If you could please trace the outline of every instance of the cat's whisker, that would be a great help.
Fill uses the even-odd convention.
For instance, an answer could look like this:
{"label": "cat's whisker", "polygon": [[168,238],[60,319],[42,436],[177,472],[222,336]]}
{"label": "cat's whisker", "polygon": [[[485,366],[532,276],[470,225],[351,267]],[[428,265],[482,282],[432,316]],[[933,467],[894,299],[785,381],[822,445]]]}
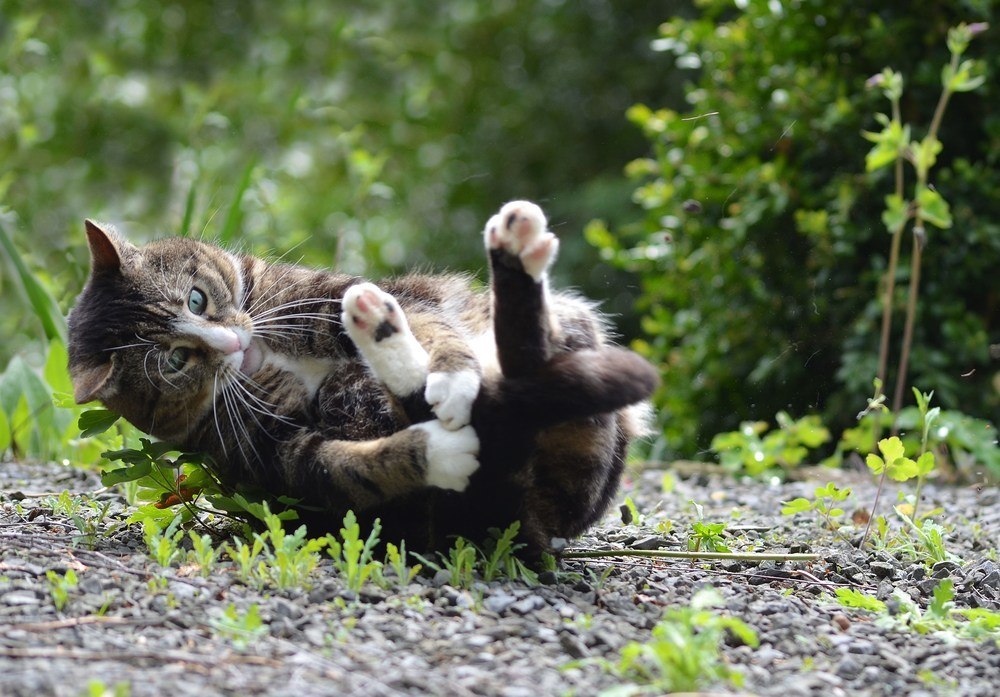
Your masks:
{"label": "cat's whisker", "polygon": [[142,346],[146,346],[155,345],[154,341],[145,338],[135,333],[135,338],[139,341],[136,343],[126,344],[103,349],[105,352],[109,352],[113,351]]}
{"label": "cat's whisker", "polygon": [[[256,447],[243,420],[235,418],[234,412],[238,411],[241,402],[237,399],[237,395],[230,391],[231,383],[223,389],[223,394],[228,405],[231,399],[233,407],[230,413],[230,419],[234,429],[236,429],[242,434],[242,438],[237,438],[237,443],[245,460],[249,460],[243,448],[243,441],[245,441],[250,448],[258,462],[262,464],[264,461]],[[259,420],[251,413],[251,417],[254,419],[261,431],[266,432],[260,424]]]}
{"label": "cat's whisker", "polygon": [[212,393],[213,397],[212,402],[212,407],[214,422],[220,445],[225,456],[228,457],[228,452],[226,446],[225,440],[222,434],[221,428],[218,417],[217,403],[219,398],[218,381],[219,373],[216,371],[213,382],[213,389]]}
{"label": "cat's whisker", "polygon": [[159,350],[154,346],[147,351],[144,357],[143,362],[143,368],[145,376],[150,385],[155,388],[156,386],[149,373],[148,368],[148,360],[150,356],[153,352]]}
{"label": "cat's whisker", "polygon": [[297,308],[302,306],[329,303],[335,305],[340,304],[339,300],[327,298],[308,298],[310,299],[299,300],[283,303],[258,314],[249,313],[254,321],[276,314],[283,312],[290,308]]}
{"label": "cat's whisker", "polygon": [[286,314],[275,317],[262,320],[258,319],[254,319],[254,324],[267,324],[274,322],[296,319],[306,319],[330,322],[330,323],[339,324],[341,323],[340,319],[327,313],[294,313],[292,314]]}
{"label": "cat's whisker", "polygon": [[173,388],[177,390],[177,385],[176,385],[168,379],[166,377],[163,371],[163,365],[164,352],[158,352],[157,364],[158,372],[161,379]]}
{"label": "cat's whisker", "polygon": [[[221,393],[223,403],[233,431],[237,431],[235,440],[243,459],[249,461],[243,446],[243,440],[249,441],[241,420],[234,414],[235,408],[231,401],[228,389],[224,386]],[[239,437],[242,430],[242,437]]]}
{"label": "cat's whisker", "polygon": [[[253,312],[263,303],[265,303],[277,295],[282,288],[279,284],[290,274],[294,267],[289,266],[280,274],[264,289],[260,293],[258,298],[249,309],[246,310],[247,314],[253,315]],[[304,282],[306,278],[299,278],[286,287],[285,290],[292,288]]]}
{"label": "cat's whisker", "polygon": [[[267,402],[255,395],[245,386],[237,380],[230,380],[227,386],[236,388],[233,393],[251,411],[276,420],[289,425],[295,425],[294,420],[278,414],[272,410],[277,406]],[[262,431],[266,433],[266,428],[254,417]]]}

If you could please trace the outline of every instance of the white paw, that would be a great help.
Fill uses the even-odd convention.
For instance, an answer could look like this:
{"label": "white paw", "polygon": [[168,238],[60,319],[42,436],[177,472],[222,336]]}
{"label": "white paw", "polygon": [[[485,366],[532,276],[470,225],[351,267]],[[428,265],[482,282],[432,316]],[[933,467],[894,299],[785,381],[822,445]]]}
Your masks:
{"label": "white paw", "polygon": [[412,425],[410,429],[418,429],[427,433],[426,468],[425,481],[427,485],[462,492],[468,487],[470,477],[478,468],[479,440],[473,428],[469,425],[457,430],[447,430],[438,420]]}
{"label": "white paw", "polygon": [[560,244],[554,234],[546,230],[547,222],[543,212],[536,204],[525,201],[514,201],[506,204],[488,221],[484,231],[484,238],[487,249],[502,249],[520,258],[524,269],[536,282],[540,282],[555,258]]}
{"label": "white paw", "polygon": [[405,315],[394,297],[370,283],[360,283],[349,288],[342,299],[342,324],[376,378],[384,384],[392,394],[401,397],[409,396],[420,389],[426,380],[429,358],[410,330]]}
{"label": "white paw", "polygon": [[456,430],[470,423],[472,406],[478,394],[482,380],[475,371],[469,370],[451,372],[433,372],[428,375],[424,395],[426,400],[445,429]]}

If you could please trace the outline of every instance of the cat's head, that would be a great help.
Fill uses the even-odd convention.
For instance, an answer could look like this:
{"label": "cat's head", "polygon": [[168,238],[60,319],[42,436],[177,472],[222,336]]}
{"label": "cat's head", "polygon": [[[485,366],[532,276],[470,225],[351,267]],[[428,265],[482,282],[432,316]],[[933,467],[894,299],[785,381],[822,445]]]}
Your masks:
{"label": "cat's head", "polygon": [[238,371],[253,372],[249,365],[260,359],[251,343],[252,323],[242,308],[244,289],[241,259],[218,248],[188,238],[158,240],[140,248],[119,237],[112,227],[85,221],[92,262],[90,277],[69,317],[69,367],[78,404],[98,400],[147,433],[169,440],[181,440],[211,407],[217,390]]}

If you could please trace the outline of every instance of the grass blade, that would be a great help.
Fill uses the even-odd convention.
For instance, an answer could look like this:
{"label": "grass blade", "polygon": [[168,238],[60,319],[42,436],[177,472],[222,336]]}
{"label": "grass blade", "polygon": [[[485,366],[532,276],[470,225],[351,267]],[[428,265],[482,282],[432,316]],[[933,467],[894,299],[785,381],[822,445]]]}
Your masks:
{"label": "grass blade", "polygon": [[59,339],[64,345],[67,340],[67,331],[65,319],[54,298],[31,271],[2,224],[0,224],[0,244],[10,259],[14,267],[36,315],[41,322],[48,340]]}
{"label": "grass blade", "polygon": [[240,228],[243,219],[242,202],[245,193],[250,185],[253,171],[257,160],[251,159],[244,170],[228,210],[219,238],[219,242],[224,245],[230,244]]}

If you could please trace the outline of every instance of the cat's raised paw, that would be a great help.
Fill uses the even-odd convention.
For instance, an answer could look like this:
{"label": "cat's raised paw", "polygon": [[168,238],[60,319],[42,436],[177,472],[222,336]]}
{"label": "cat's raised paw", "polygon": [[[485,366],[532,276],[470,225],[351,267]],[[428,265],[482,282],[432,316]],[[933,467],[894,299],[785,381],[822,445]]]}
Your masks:
{"label": "cat's raised paw", "polygon": [[468,487],[470,477],[478,468],[479,439],[471,425],[455,430],[448,430],[438,420],[413,425],[409,428],[424,431],[427,435],[425,481],[427,485],[460,492]]}
{"label": "cat's raised paw", "polygon": [[347,289],[342,300],[342,324],[376,378],[384,384],[396,396],[405,397],[417,392],[424,384],[427,377],[428,355],[415,338],[410,330],[406,317],[395,298],[371,283],[360,283]]}
{"label": "cat's raised paw", "polygon": [[428,375],[424,396],[437,418],[446,429],[456,430],[469,424],[473,403],[478,395],[481,383],[481,379],[477,372],[470,369],[450,372],[433,372]]}
{"label": "cat's raised paw", "polygon": [[546,271],[554,260],[558,251],[559,242],[554,234],[546,230],[547,221],[540,207],[528,201],[514,201],[506,204],[488,221],[484,231],[485,244],[488,250],[501,249],[519,258],[525,272],[537,282],[541,281]]}

